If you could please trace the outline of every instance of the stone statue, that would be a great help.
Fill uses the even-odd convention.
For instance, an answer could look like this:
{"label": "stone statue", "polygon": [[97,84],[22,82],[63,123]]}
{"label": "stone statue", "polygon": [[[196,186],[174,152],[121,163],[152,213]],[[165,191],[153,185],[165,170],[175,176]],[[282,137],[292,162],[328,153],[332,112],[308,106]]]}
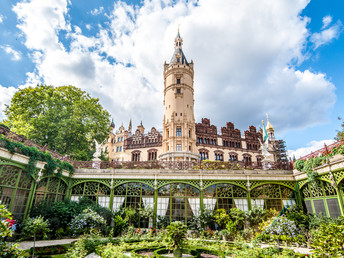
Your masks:
{"label": "stone statue", "polygon": [[269,144],[267,139],[263,144],[259,138],[259,140],[261,146],[259,150],[263,151],[262,152],[263,157],[264,155],[264,160],[262,161],[273,161],[272,156],[272,155],[269,151]]}
{"label": "stone statue", "polygon": [[96,150],[94,154],[93,155],[94,158],[99,158],[101,155],[101,144],[97,144],[99,143],[94,139],[95,144],[95,148]]}

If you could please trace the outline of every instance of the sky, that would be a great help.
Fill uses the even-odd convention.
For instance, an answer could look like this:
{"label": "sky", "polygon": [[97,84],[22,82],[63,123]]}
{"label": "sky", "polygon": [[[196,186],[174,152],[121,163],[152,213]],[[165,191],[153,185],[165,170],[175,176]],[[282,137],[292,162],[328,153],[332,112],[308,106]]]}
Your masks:
{"label": "sky", "polygon": [[291,155],[301,156],[332,142],[341,123],[337,117],[344,117],[344,11],[344,2],[339,0],[326,1],[320,0],[229,0],[225,1],[211,0],[170,1],[166,0],[124,1],[99,0],[95,1],[71,0],[0,0],[0,120],[5,119],[4,110],[14,93],[19,89],[40,84],[59,86],[64,85],[73,85],[86,91],[99,99],[104,108],[108,110],[118,128],[122,123],[127,126],[131,117],[134,128],[142,121],[147,131],[153,126],[162,130],[163,108],[163,63],[169,63],[174,51],[174,39],[179,29],[184,42],[183,49],[188,61],[194,60],[195,118],[197,123],[206,116],[219,129],[230,121],[243,132],[251,125],[260,127],[267,114],[275,130],[276,138],[285,140]]}

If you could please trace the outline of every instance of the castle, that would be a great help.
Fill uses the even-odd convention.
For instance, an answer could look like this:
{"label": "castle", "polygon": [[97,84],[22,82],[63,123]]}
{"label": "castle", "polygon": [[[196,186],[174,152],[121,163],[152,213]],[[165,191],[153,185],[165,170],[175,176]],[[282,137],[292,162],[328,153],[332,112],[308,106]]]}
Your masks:
{"label": "castle", "polygon": [[[209,119],[203,118],[201,123],[195,123],[194,110],[194,64],[192,60],[189,63],[182,49],[183,41],[178,30],[174,45],[175,50],[169,64],[165,62],[164,67],[164,106],[163,131],[159,132],[154,126],[147,134],[142,123],[137,127],[136,131],[132,132],[132,121],[130,120],[127,130],[122,124],[116,131],[111,133],[102,147],[103,152],[108,154],[110,160],[119,162],[124,161],[151,161],[155,160],[170,161],[195,161],[200,160],[223,161],[242,161],[249,164],[255,163],[259,165],[264,158],[260,150],[260,144],[263,140],[261,131],[257,131],[256,127],[252,126],[241,135],[241,131],[235,128],[233,123],[227,121],[226,126],[222,127],[219,134],[217,127],[211,124]],[[272,151],[274,161],[278,161],[274,152],[275,140],[273,127],[267,117],[267,125],[266,129],[269,137],[270,151]],[[111,125],[113,132],[115,127],[113,121]]]}

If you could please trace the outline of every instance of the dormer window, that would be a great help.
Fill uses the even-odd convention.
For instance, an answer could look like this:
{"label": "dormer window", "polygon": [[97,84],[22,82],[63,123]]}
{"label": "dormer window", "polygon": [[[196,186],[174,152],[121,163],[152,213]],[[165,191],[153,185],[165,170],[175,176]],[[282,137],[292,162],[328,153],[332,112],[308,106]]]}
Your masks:
{"label": "dormer window", "polygon": [[177,63],[180,63],[180,58],[177,58]]}

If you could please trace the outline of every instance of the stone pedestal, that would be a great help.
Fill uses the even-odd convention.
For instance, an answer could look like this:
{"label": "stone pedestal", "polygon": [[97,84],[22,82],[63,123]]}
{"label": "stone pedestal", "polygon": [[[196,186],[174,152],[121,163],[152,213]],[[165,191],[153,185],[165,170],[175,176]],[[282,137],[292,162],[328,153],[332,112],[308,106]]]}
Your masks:
{"label": "stone pedestal", "polygon": [[93,158],[92,161],[92,168],[99,169],[100,169],[101,164],[101,160],[98,158]]}
{"label": "stone pedestal", "polygon": [[272,161],[270,160],[263,160],[262,163],[263,170],[268,170],[272,168]]}

